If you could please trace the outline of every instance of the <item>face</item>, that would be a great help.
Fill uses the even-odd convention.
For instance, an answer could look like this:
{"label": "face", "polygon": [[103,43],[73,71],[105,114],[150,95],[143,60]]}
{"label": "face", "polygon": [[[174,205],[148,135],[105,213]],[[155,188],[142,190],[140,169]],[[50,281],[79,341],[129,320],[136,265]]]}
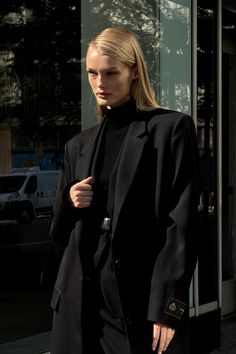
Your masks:
{"label": "face", "polygon": [[91,46],[88,50],[87,54],[86,63],[88,75],[88,79],[93,92],[96,98],[97,102],[100,106],[106,106],[115,107],[120,105],[124,103],[130,99],[131,95],[130,93],[132,84],[137,77],[135,69],[131,68],[127,65],[109,56],[105,55],[100,55],[97,51],[95,47]]}

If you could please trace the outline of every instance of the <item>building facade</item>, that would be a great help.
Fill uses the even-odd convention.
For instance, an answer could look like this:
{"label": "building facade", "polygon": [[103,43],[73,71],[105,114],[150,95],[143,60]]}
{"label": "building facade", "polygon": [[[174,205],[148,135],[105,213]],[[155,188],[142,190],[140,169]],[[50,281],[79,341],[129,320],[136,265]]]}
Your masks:
{"label": "building facade", "polygon": [[[236,311],[236,105],[236,3],[232,0],[102,0],[81,1],[69,0],[57,4],[54,0],[28,1],[0,5],[1,24],[0,28],[1,38],[9,38],[0,42],[0,93],[0,172],[7,172],[13,167],[41,165],[43,169],[60,168],[64,142],[74,134],[96,123],[96,117],[94,99],[88,86],[85,67],[86,48],[90,40],[105,27],[123,26],[132,30],[139,37],[146,58],[149,75],[158,100],[161,106],[181,111],[191,115],[196,125],[200,155],[201,191],[199,202],[199,238],[200,244],[199,259],[190,290],[190,305],[191,329],[196,345],[196,354],[209,352],[220,344],[220,318]],[[49,329],[42,325],[41,332]]]}
{"label": "building facade", "polygon": [[[199,229],[200,249],[199,260],[192,284],[190,295],[190,314],[203,339],[205,328],[204,323],[212,327],[212,339],[219,330],[220,317],[236,311],[236,220],[235,216],[236,194],[235,189],[236,173],[235,166],[236,149],[235,138],[236,130],[235,87],[236,83],[235,68],[236,24],[236,5],[234,1],[185,1],[161,1],[130,2],[120,1],[118,7],[116,1],[107,3],[105,7],[86,4],[82,7],[81,19],[82,57],[84,57],[87,43],[83,39],[91,38],[104,27],[122,25],[132,29],[139,37],[147,57],[148,70],[160,105],[191,114],[197,126],[200,159],[201,177],[201,192],[199,204]],[[81,90],[82,113],[82,127],[90,125],[87,109],[91,98],[87,90]],[[82,83],[83,88],[86,84],[86,77]],[[135,13],[127,18],[127,13]],[[94,15],[101,20],[96,21]],[[213,340],[213,346],[217,343]]]}

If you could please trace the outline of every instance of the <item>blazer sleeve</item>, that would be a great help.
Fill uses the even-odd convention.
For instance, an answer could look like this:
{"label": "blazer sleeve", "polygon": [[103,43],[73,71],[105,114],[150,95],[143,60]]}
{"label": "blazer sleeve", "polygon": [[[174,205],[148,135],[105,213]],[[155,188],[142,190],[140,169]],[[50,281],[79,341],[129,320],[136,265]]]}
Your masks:
{"label": "blazer sleeve", "polygon": [[182,317],[189,310],[188,306],[189,288],[192,276],[196,265],[198,249],[197,242],[198,235],[197,230],[197,211],[199,191],[199,165],[198,150],[196,136],[196,130],[192,119],[188,116],[182,116],[175,121],[171,136],[171,157],[174,165],[173,170],[174,170],[171,188],[171,206],[167,217],[168,221],[165,230],[165,242],[158,256],[153,272],[151,286],[151,290],[148,314],[148,320],[155,322],[165,324],[171,327],[175,328]]}
{"label": "blazer sleeve", "polygon": [[68,194],[71,186],[80,180],[75,179],[70,164],[69,143],[65,144],[64,159],[64,164],[58,185],[57,190],[53,211],[53,218],[50,229],[49,236],[58,246],[60,250],[61,247],[62,251],[68,243],[72,229],[73,229],[76,221],[80,216],[80,211],[72,206],[68,199]]}

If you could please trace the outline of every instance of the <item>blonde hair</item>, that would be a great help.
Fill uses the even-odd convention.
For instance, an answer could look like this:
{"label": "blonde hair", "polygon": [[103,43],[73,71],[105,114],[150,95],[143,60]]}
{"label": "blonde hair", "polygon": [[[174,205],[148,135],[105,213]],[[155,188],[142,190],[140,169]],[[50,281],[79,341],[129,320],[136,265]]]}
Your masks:
{"label": "blonde hair", "polygon": [[[136,37],[128,30],[124,28],[115,27],[113,28],[108,28],[104,30],[91,41],[88,48],[94,46],[100,55],[107,55],[115,59],[120,61],[133,68],[136,68],[138,76],[134,81],[131,88],[131,95],[135,100],[137,109],[144,110],[151,110],[155,109],[159,106],[156,101],[154,93],[152,88],[150,82],[142,49]],[[104,116],[106,108],[97,104],[98,113],[101,118]]]}

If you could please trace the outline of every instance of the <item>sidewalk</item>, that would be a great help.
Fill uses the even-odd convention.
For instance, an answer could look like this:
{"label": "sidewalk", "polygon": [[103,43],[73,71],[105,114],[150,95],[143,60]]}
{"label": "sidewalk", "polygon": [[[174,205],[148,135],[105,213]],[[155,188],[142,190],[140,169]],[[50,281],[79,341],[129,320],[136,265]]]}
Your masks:
{"label": "sidewalk", "polygon": [[46,332],[40,334],[25,338],[17,340],[13,342],[9,343],[5,343],[0,345],[0,353],[3,354],[49,354],[51,353],[47,353],[49,347],[50,339],[51,332]]}
{"label": "sidewalk", "polygon": [[221,346],[219,350],[215,350],[210,354],[219,354],[217,353],[226,354],[236,354],[236,313],[228,317],[226,317],[222,319],[221,335]]}
{"label": "sidewalk", "polygon": [[[3,354],[51,354],[46,350],[48,350],[50,341],[51,332],[46,332],[34,336],[22,339],[16,341],[11,343],[7,343],[0,345],[0,353]],[[210,354],[236,354],[236,313],[228,317],[222,319],[221,336],[221,347],[217,350],[212,351]]]}

